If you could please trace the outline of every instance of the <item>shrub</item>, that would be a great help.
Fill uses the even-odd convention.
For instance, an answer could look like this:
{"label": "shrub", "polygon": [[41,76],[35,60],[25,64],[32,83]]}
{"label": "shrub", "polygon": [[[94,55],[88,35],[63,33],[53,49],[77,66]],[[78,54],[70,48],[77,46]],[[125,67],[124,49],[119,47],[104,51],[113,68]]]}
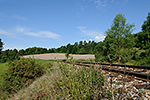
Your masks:
{"label": "shrub", "polygon": [[150,59],[149,61],[150,57],[150,56],[147,56],[141,59],[134,64],[139,65],[145,65],[150,66]]}
{"label": "shrub", "polygon": [[0,62],[5,63],[7,60],[7,56],[2,56],[1,60],[0,61]]}
{"label": "shrub", "polygon": [[136,55],[135,57],[135,61],[136,59],[137,61],[141,59],[140,55]]}
{"label": "shrub", "polygon": [[3,76],[2,91],[5,92],[10,93],[14,93],[21,89],[23,87],[27,86],[33,82],[33,81],[36,77],[40,77],[45,71],[46,68],[47,70],[47,68],[52,66],[52,64],[48,63],[41,64],[41,62],[36,62],[35,59],[30,59],[32,58],[25,59],[23,58],[19,60],[14,60],[13,62],[9,62],[8,65],[9,68],[8,69]]}

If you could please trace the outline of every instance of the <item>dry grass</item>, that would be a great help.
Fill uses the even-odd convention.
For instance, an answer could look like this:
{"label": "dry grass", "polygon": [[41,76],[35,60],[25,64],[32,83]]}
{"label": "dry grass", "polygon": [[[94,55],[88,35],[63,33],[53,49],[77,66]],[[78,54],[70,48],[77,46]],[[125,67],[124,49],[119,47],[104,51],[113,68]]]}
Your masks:
{"label": "dry grass", "polygon": [[[54,83],[54,79],[57,79],[61,77],[60,71],[58,67],[56,66],[58,65],[54,65],[52,68],[48,69],[47,73],[41,77],[37,79],[32,84],[26,88],[19,91],[17,92],[19,93],[15,94],[13,98],[10,99],[14,99],[16,100],[21,99],[29,99],[27,100],[33,99],[37,99],[50,94],[52,98],[53,97],[55,96],[53,95],[55,90],[53,89],[55,88]],[[54,71],[51,71],[52,70]]]}

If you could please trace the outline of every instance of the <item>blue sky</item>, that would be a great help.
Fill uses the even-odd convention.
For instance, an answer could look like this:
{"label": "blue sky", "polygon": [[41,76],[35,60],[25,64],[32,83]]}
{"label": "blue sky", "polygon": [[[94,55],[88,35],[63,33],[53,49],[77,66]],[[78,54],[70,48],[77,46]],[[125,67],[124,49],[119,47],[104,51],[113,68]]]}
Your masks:
{"label": "blue sky", "polygon": [[17,48],[18,50],[36,46],[37,47],[53,48],[57,48],[63,45],[67,45],[69,43],[73,44],[74,42],[78,42],[84,40],[89,40],[91,39],[97,42],[102,41],[105,36],[105,31],[110,28],[113,20],[118,13],[124,14],[126,18],[128,23],[132,24],[133,22],[135,25],[135,29],[133,33],[141,32],[141,26],[146,19],[150,10],[150,0],[0,0],[0,37],[4,43],[4,50]]}

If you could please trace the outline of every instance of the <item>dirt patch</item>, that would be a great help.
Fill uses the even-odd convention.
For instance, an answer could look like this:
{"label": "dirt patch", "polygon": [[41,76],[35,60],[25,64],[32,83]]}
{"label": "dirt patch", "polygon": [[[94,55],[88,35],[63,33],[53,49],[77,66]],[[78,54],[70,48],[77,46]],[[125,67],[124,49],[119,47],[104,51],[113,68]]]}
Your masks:
{"label": "dirt patch", "polygon": [[[49,53],[45,54],[39,54],[31,55],[21,56],[24,58],[29,58],[42,59],[67,59],[65,55],[65,53]],[[73,59],[95,59],[95,56],[92,54],[86,54],[82,55],[76,54],[70,54],[70,58],[69,56],[70,59],[72,55]]]}

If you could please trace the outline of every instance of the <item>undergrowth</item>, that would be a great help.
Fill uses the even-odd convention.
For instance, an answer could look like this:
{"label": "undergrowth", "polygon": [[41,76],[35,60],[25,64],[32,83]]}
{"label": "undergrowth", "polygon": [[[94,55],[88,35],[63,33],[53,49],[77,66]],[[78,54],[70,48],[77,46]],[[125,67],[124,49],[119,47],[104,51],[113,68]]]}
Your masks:
{"label": "undergrowth", "polygon": [[19,91],[22,88],[27,86],[33,82],[36,78],[41,76],[45,73],[46,69],[52,66],[52,64],[50,63],[44,63],[36,62],[35,59],[31,59],[31,58],[26,59],[22,58],[23,59],[13,61],[8,63],[7,66],[8,66],[8,70],[6,70],[6,71],[2,76],[3,81],[0,87],[1,91],[0,90],[0,95],[1,99],[5,99],[10,96],[10,95],[15,93]]}
{"label": "undergrowth", "polygon": [[98,98],[102,97],[102,87],[104,84],[104,76],[98,72],[96,68],[91,66],[90,68],[80,67],[73,65],[64,64],[60,63],[55,63],[54,66],[49,69],[48,70],[46,74],[39,78],[35,81],[28,87],[23,90],[19,91],[16,95],[15,93],[14,97],[10,99],[43,99],[53,100],[70,99],[77,99],[75,100],[82,99],[88,99],[86,100],[95,99],[100,99]]}

